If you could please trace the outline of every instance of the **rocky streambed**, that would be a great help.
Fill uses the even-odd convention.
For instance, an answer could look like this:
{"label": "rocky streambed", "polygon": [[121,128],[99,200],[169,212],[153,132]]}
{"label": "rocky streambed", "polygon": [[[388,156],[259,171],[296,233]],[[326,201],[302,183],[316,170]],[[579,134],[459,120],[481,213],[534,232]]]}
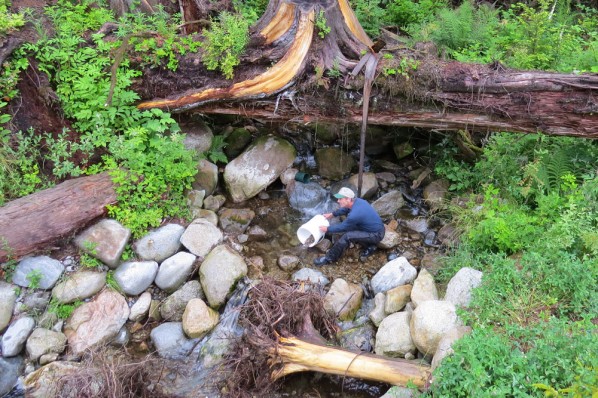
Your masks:
{"label": "rocky streambed", "polygon": [[[359,247],[350,248],[338,263],[318,268],[311,263],[332,244],[327,238],[312,249],[300,243],[295,231],[312,216],[336,208],[329,196],[343,185],[357,189],[354,155],[346,145],[336,145],[334,140],[313,152],[313,135],[282,137],[252,133],[246,143],[228,154],[232,160],[224,167],[202,160],[198,165],[200,172],[187,198],[193,221],[166,220],[162,226],[135,240],[127,229],[115,220],[103,219],[80,232],[57,251],[27,257],[2,267],[12,278],[0,283],[0,331],[2,335],[0,366],[0,394],[28,389],[28,396],[52,397],[60,379],[93,366],[85,359],[99,347],[136,354],[134,358],[155,358],[147,363],[146,386],[154,396],[218,396],[227,394],[214,370],[240,333],[230,315],[242,302],[238,293],[267,276],[288,281],[304,281],[321,286],[326,310],[338,317],[340,345],[348,349],[410,360],[432,368],[449,352],[450,344],[465,332],[456,314],[456,307],[469,304],[470,290],[481,282],[481,273],[465,267],[445,286],[437,286],[434,277],[440,265],[444,245],[453,243],[454,231],[433,214],[447,198],[446,182],[432,180],[430,170],[408,155],[399,159],[409,141],[391,145],[394,161],[387,160],[388,152],[370,156],[363,179],[362,196],[370,201],[385,221],[386,234],[377,251],[363,262],[359,260]],[[322,386],[318,396],[338,396],[339,391],[350,390],[350,382],[310,375],[290,376],[286,394],[308,396]],[[209,128],[188,130],[188,146],[202,152],[211,139]],[[389,387],[360,384],[354,396],[381,396]],[[106,381],[98,380],[87,383],[98,391]],[[76,307],[67,319],[59,318],[69,306]],[[309,172],[311,179],[294,179],[298,172]],[[369,148],[378,147],[382,139],[373,141]],[[226,128],[230,137],[237,130]]]}

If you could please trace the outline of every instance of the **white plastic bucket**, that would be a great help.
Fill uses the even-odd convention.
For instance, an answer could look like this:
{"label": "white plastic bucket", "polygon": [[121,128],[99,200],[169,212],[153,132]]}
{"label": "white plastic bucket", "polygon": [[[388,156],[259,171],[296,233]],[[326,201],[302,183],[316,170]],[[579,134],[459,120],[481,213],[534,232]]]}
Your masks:
{"label": "white plastic bucket", "polygon": [[300,242],[304,244],[310,236],[313,236],[314,242],[308,246],[312,247],[316,245],[323,239],[325,234],[318,228],[321,226],[329,226],[329,221],[322,215],[316,215],[306,223],[301,226],[297,231],[297,236]]}

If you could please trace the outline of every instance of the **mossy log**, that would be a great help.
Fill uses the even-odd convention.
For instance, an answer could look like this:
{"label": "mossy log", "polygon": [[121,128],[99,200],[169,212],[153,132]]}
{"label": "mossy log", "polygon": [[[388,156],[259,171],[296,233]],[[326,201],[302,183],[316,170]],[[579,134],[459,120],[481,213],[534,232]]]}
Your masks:
{"label": "mossy log", "polygon": [[0,209],[0,263],[10,258],[18,258],[42,249],[62,238],[67,237],[88,224],[95,219],[106,215],[106,206],[116,203],[116,193],[109,173],[105,172],[96,175],[77,178],[63,182],[54,187],[11,201]]}

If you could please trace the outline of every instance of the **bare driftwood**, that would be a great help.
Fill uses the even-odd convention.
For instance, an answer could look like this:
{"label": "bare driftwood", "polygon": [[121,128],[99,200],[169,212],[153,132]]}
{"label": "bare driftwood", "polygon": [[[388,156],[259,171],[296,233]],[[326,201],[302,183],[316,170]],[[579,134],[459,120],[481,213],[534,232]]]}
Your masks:
{"label": "bare driftwood", "polygon": [[111,178],[106,172],[96,175],[68,180],[52,188],[37,192],[31,195],[11,201],[6,205],[0,208],[0,262],[5,261],[9,258],[18,258],[43,248],[47,245],[78,230],[96,218],[105,215],[105,206],[116,203],[116,195]]}
{"label": "bare driftwood", "polygon": [[241,309],[239,321],[246,331],[228,357],[227,366],[232,372],[227,382],[230,395],[236,397],[267,396],[279,386],[282,378],[296,372],[313,371],[403,386],[410,382],[423,389],[430,375],[429,367],[401,359],[394,359],[362,352],[354,352],[329,345],[330,341],[335,341],[338,328],[334,315],[326,312],[323,303],[323,297],[317,285],[283,282],[266,277],[261,283],[252,288],[248,300]]}

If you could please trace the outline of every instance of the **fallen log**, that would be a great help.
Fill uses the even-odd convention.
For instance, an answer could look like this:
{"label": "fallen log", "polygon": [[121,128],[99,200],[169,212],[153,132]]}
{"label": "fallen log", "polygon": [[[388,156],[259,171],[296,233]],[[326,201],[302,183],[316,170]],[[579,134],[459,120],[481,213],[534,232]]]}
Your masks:
{"label": "fallen log", "polygon": [[59,239],[67,236],[86,226],[91,221],[106,214],[105,209],[107,205],[116,203],[116,195],[111,178],[108,173],[104,172],[100,174],[68,180],[52,188],[37,192],[31,195],[14,200],[0,208],[0,263],[9,259],[15,259],[42,249]]}
{"label": "fallen log", "polygon": [[322,287],[306,282],[287,282],[264,278],[260,283],[252,287],[246,303],[242,305],[239,315],[239,323],[245,330],[227,357],[225,368],[231,370],[227,380],[227,388],[231,397],[268,396],[281,385],[284,377],[297,372],[318,372],[402,386],[412,383],[422,390],[426,388],[431,373],[428,366],[402,359],[390,358],[359,351],[355,352],[334,346],[339,330],[335,315],[324,309]]}
{"label": "fallen log", "polygon": [[386,383],[399,386],[406,386],[411,383],[423,390],[431,374],[428,366],[420,365],[404,360],[391,358],[360,352],[353,352],[335,347],[311,343],[295,337],[281,337],[277,345],[269,349],[273,359],[270,364],[276,368],[272,373],[272,378],[275,380],[293,373],[307,371],[313,371]]}

